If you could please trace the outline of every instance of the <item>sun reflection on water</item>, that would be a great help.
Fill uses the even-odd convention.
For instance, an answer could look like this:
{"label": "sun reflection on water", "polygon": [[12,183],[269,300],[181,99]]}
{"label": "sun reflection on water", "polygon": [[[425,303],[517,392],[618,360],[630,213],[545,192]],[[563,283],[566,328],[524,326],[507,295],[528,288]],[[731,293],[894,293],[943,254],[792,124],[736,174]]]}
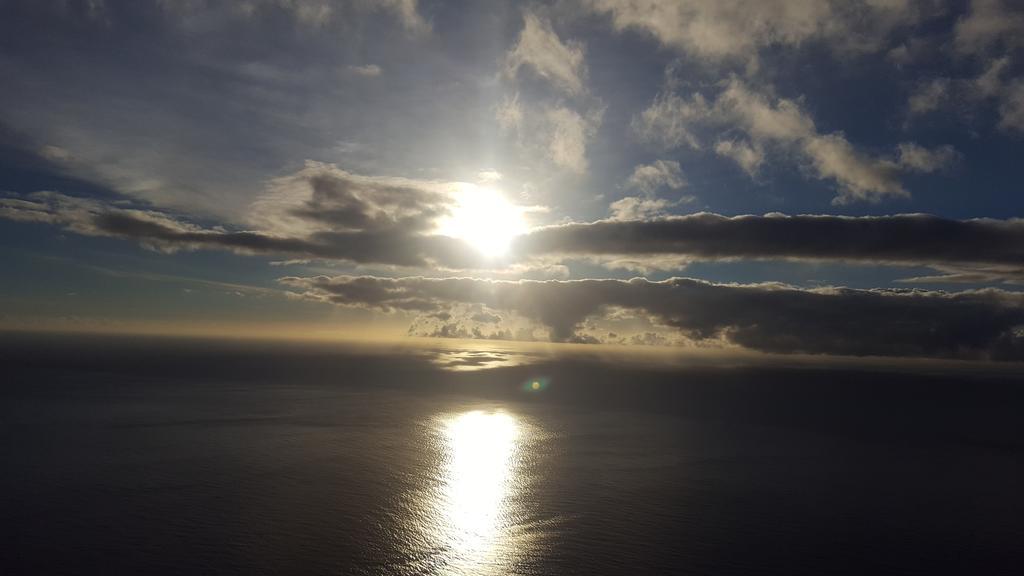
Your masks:
{"label": "sun reflection on water", "polygon": [[511,527],[519,482],[520,443],[525,430],[513,415],[502,412],[471,411],[444,418],[440,425],[443,455],[440,465],[440,484],[437,488],[432,515],[432,537],[443,552],[443,559],[435,565],[439,574],[502,574],[507,572],[512,561]]}

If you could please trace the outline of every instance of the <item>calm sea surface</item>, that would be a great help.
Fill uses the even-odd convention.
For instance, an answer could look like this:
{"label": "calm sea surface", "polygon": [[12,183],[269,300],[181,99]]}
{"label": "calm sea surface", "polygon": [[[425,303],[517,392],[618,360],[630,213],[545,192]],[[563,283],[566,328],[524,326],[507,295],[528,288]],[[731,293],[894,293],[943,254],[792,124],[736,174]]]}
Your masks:
{"label": "calm sea surface", "polygon": [[618,367],[591,360],[538,359],[518,366],[502,354],[387,351],[122,340],[50,340],[9,336],[4,342],[0,419],[1,574],[629,574],[1024,574],[1024,383],[1009,376],[979,377],[804,369]]}

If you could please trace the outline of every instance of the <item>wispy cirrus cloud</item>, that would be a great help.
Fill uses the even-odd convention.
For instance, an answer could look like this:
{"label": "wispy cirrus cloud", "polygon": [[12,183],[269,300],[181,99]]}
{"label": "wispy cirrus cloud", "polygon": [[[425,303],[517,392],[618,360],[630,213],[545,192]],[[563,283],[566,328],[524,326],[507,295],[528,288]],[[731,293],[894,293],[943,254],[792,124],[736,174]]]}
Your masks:
{"label": "wispy cirrus cloud", "polygon": [[529,99],[518,89],[497,106],[495,117],[502,129],[514,133],[525,149],[535,152],[537,157],[547,159],[556,167],[577,175],[585,174],[589,167],[587,150],[602,122],[605,107],[600,100],[592,95],[587,85],[587,70],[583,42],[562,39],[555,31],[550,19],[529,8],[523,11],[523,26],[515,43],[506,53],[501,74],[510,85],[518,85],[521,75],[530,74],[544,80],[553,90],[554,95],[540,96]]}
{"label": "wispy cirrus cloud", "polygon": [[635,31],[649,35],[663,45],[702,59],[713,61],[738,60],[749,66],[755,65],[759,51],[775,47],[794,48],[816,41],[823,43],[840,52],[866,52],[881,49],[893,31],[913,25],[941,11],[941,2],[906,0],[892,2],[811,0],[765,0],[754,2],[739,0],[587,0],[584,4],[596,12],[610,16],[612,26],[619,31]]}
{"label": "wispy cirrus cloud", "polygon": [[1024,132],[1024,79],[1020,75],[1019,66],[1014,66],[1024,45],[1024,8],[1018,3],[1001,0],[971,0],[965,13],[958,17],[951,33],[951,53],[956,59],[973,63],[974,75],[951,76],[939,75],[921,80],[909,95],[907,109],[911,119],[930,113],[954,111],[961,116],[973,117],[988,104],[994,107],[998,129],[1010,132]]}
{"label": "wispy cirrus cloud", "polygon": [[527,10],[524,14],[524,24],[516,43],[507,54],[504,72],[510,77],[514,77],[519,73],[521,68],[526,67],[558,88],[570,95],[578,95],[585,92],[586,70],[582,45],[576,42],[563,42],[553,30],[550,22]]}
{"label": "wispy cirrus cloud", "polygon": [[[838,193],[832,203],[841,204],[863,201],[874,202],[891,198],[907,198],[911,195],[900,180],[901,174],[908,172],[933,172],[947,167],[957,156],[949,145],[930,151],[914,143],[901,143],[892,157],[875,157],[858,148],[841,132],[823,133],[797,100],[774,97],[752,88],[746,82],[734,77],[728,81],[714,99],[709,100],[697,92],[687,99],[670,91],[659,94],[648,108],[634,118],[633,129],[642,139],[671,149],[684,144],[697,148],[702,146],[697,135],[699,129],[743,132],[745,139],[720,139],[715,147],[716,153],[734,160],[744,171],[753,174],[763,161],[765,149],[773,147],[793,155],[817,179],[834,181],[838,186]],[[776,157],[787,159],[784,154]]]}
{"label": "wispy cirrus cloud", "polygon": [[657,160],[649,164],[637,165],[628,179],[626,183],[628,187],[635,189],[646,194],[652,194],[661,188],[668,188],[674,190],[680,189],[687,184],[678,161],[666,160]]}

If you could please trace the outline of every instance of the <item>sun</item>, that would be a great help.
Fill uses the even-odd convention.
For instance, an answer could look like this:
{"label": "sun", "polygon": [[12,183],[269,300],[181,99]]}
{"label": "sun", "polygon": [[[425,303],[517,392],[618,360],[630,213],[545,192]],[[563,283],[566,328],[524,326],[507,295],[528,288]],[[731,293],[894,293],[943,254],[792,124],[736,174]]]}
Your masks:
{"label": "sun", "polygon": [[455,203],[448,215],[439,222],[439,233],[448,236],[463,240],[486,257],[496,258],[506,254],[514,238],[526,232],[527,228],[523,214],[524,209],[509,202],[501,192],[492,188],[468,184],[455,191],[454,195]]}

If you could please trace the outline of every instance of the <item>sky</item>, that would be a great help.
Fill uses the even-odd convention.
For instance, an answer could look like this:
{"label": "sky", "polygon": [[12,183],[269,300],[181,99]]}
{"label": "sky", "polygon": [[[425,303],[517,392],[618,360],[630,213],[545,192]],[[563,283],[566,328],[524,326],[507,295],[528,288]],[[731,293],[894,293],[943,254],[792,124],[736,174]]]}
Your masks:
{"label": "sky", "polygon": [[428,337],[672,347],[713,352],[1024,361],[1024,202],[1018,170],[1024,151],[1024,5],[1008,0],[563,0],[536,2],[396,0],[0,0],[0,294],[0,328],[361,338]]}

